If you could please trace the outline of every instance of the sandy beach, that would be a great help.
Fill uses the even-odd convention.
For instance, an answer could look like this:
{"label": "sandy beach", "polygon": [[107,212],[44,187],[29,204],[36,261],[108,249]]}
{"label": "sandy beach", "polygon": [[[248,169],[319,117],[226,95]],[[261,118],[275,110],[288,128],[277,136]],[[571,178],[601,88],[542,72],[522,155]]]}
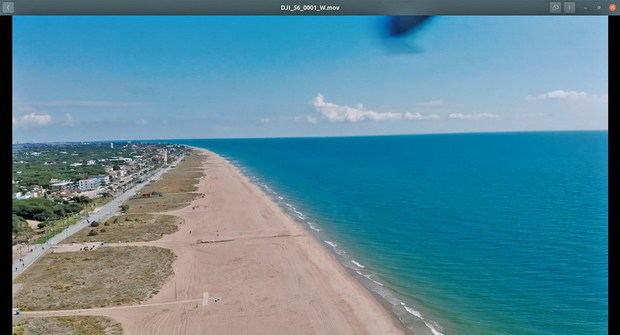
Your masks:
{"label": "sandy beach", "polygon": [[156,295],[140,307],[113,307],[87,310],[35,312],[31,315],[101,315],[108,316],[121,323],[126,334],[408,334],[394,315],[389,311],[338,262],[316,239],[284,212],[258,187],[252,183],[225,160],[214,153],[200,149],[209,156],[203,163],[205,175],[199,182],[199,191],[207,196],[193,201],[190,206],[168,213],[185,219],[178,231],[155,241],[137,244],[164,247],[172,250],[178,256],[173,265],[174,274]]}

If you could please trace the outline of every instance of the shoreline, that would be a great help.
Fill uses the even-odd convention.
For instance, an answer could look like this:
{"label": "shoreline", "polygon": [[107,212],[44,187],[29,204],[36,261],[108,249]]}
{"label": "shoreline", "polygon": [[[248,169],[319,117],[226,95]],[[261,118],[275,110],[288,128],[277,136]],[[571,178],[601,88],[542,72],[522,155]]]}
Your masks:
{"label": "shoreline", "polygon": [[[240,165],[237,165],[226,158],[210,150],[198,147],[188,146],[194,149],[198,150],[207,154],[216,156],[226,162],[236,173],[241,178],[247,183],[255,187],[276,206],[296,225],[305,231],[312,237],[318,248],[322,249],[332,256],[333,261],[346,272],[350,279],[361,286],[389,315],[393,323],[397,325],[403,333],[410,335],[421,335],[418,330],[415,331],[407,327],[405,324],[394,311],[395,304],[370,287],[362,278],[375,283],[383,287],[384,285],[360,273],[359,270],[366,268],[352,258],[349,261],[356,265],[357,269],[354,267],[344,266],[345,259],[340,259],[337,251],[336,244],[328,240],[323,240],[327,237],[320,234],[321,229],[316,228],[312,222],[300,222],[304,220],[303,216],[293,205],[286,206],[281,202],[283,198],[277,199],[278,194],[267,185],[262,185],[258,183],[250,176],[244,173]],[[420,317],[413,314],[408,310],[409,316],[425,323],[425,328],[422,334],[442,334],[431,327]],[[405,306],[403,302],[400,302],[402,306]],[[357,271],[358,276],[354,275]]]}
{"label": "shoreline", "polygon": [[197,192],[205,195],[194,200],[187,206],[164,213],[183,219],[177,231],[154,241],[138,243],[119,243],[118,246],[135,244],[168,249],[177,256],[172,265],[172,273],[152,297],[138,304],[81,310],[55,310],[23,312],[24,317],[74,315],[88,315],[108,317],[121,324],[124,334],[198,334],[207,332],[217,334],[401,334],[427,335],[432,333],[423,329],[413,331],[406,327],[390,309],[389,303],[367,288],[327,247],[266,194],[258,184],[253,183],[232,164],[217,154],[201,148],[195,149],[206,156],[202,163],[203,176],[197,179]]}

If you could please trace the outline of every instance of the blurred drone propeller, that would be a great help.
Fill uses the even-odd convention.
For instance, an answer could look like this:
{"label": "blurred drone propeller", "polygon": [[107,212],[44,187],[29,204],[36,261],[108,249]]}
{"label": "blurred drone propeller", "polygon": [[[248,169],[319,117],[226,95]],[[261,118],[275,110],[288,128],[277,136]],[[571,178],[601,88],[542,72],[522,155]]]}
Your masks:
{"label": "blurred drone propeller", "polygon": [[433,17],[431,16],[391,16],[387,18],[387,22],[382,30],[384,38],[383,40],[386,47],[390,53],[402,54],[403,53],[419,53],[423,50],[409,43],[404,38],[405,36],[412,35],[417,31]]}

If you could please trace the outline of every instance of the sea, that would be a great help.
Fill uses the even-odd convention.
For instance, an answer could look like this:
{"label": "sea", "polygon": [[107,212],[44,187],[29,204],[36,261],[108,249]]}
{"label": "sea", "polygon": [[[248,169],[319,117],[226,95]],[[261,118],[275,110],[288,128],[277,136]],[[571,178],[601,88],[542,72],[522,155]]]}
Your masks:
{"label": "sea", "polygon": [[563,335],[608,334],[608,131],[579,131],[575,132],[522,132],[350,137],[191,140],[166,140],[171,143],[185,144],[212,150],[230,161],[319,239],[367,287],[387,303],[401,321],[416,334]]}

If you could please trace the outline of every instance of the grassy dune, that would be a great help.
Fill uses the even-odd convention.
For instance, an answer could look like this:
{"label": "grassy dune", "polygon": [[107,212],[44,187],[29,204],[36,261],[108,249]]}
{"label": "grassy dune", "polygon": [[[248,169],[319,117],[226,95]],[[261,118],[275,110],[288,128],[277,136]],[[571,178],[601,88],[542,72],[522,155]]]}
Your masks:
{"label": "grassy dune", "polygon": [[139,303],[157,293],[164,282],[172,273],[172,263],[176,257],[169,249],[154,247],[103,247],[90,251],[47,254],[14,281],[22,285],[22,289],[15,295],[13,302],[14,306],[26,310],[45,310],[89,308]]}
{"label": "grassy dune", "polygon": [[66,316],[62,317],[19,318],[13,325],[13,335],[64,335],[68,334],[81,335],[122,335],[122,328],[120,324],[115,322],[108,318],[96,316]]}
{"label": "grassy dune", "polygon": [[156,213],[165,212],[182,208],[188,206],[191,201],[201,196],[199,193],[168,193],[161,196],[156,196],[148,198],[141,198],[128,200],[125,204],[129,206],[127,213],[131,214],[146,213]]}
{"label": "grassy dune", "polygon": [[[110,243],[121,242],[139,242],[156,240],[165,234],[170,234],[178,230],[177,225],[183,222],[179,217],[168,215],[136,214],[129,214],[112,217],[97,227],[88,227],[80,231],[67,239],[62,243],[101,242],[106,242]],[[97,235],[89,236],[90,231],[96,231]]]}
{"label": "grassy dune", "polygon": [[199,152],[194,150],[190,155],[186,157],[173,169],[164,174],[162,178],[146,186],[142,190],[142,192],[182,193],[183,192],[193,192],[197,190],[197,186],[198,178],[204,175],[202,171],[202,163],[205,159],[205,155]]}
{"label": "grassy dune", "polygon": [[197,190],[198,179],[204,175],[201,169],[202,163],[205,159],[205,155],[197,151],[193,151],[190,155],[182,160],[176,167],[165,174],[158,180],[144,187],[140,192],[142,194],[150,194],[154,192],[157,194],[146,197],[131,199],[124,203],[129,206],[128,213],[151,213],[164,212],[182,208],[189,205],[190,202],[203,195],[198,193],[192,193]]}

